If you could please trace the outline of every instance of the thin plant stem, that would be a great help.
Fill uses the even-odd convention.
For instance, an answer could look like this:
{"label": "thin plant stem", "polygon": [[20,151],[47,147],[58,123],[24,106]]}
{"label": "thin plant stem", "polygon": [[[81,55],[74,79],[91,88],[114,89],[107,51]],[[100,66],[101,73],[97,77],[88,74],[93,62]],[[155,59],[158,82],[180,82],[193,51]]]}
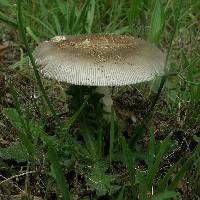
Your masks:
{"label": "thin plant stem", "polygon": [[[151,107],[150,108],[149,112],[148,117],[151,116],[154,109],[156,105],[157,101],[158,101],[164,87],[166,81],[170,74],[168,75],[164,75],[161,80],[157,93],[157,94],[153,102]],[[179,20],[175,20],[177,21],[176,22],[171,36],[168,49],[167,48],[167,53],[165,61],[165,65],[164,66],[166,72],[166,68],[170,53],[172,48],[172,44],[174,37],[175,36],[178,25]],[[180,17],[180,11],[177,17],[177,19]],[[180,6],[179,4],[179,8],[180,10]]]}
{"label": "thin plant stem", "polygon": [[154,100],[151,106],[150,111],[151,113],[153,111],[156,104],[162,92],[164,85],[166,81],[166,76],[163,76],[160,83],[156,96],[154,99]]}
{"label": "thin plant stem", "polygon": [[23,24],[22,14],[21,5],[21,0],[17,0],[17,10],[18,22],[19,30],[21,37],[22,40],[26,49],[32,65],[33,67],[34,72],[37,83],[42,94],[54,118],[56,119],[57,123],[59,123],[59,121],[55,111],[47,95],[42,83],[39,72],[38,72],[36,63],[35,62],[32,54],[28,43],[27,40]]}
{"label": "thin plant stem", "polygon": [[18,28],[18,25],[14,22],[8,19],[4,18],[0,16],[0,21],[1,21],[15,28]]}

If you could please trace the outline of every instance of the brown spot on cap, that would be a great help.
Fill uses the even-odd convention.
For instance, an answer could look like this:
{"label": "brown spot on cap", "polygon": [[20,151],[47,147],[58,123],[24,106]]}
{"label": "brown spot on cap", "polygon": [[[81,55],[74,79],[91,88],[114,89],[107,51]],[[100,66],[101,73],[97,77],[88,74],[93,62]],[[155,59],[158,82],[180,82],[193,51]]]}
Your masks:
{"label": "brown spot on cap", "polygon": [[40,71],[46,77],[60,81],[66,82],[79,85],[109,86],[126,85],[151,80],[156,76],[164,74],[164,68],[165,56],[158,48],[140,39],[129,36],[125,36],[113,34],[89,34],[91,35],[67,36],[57,36],[48,41],[42,43],[34,50],[33,55],[36,60],[36,62],[40,67]]}

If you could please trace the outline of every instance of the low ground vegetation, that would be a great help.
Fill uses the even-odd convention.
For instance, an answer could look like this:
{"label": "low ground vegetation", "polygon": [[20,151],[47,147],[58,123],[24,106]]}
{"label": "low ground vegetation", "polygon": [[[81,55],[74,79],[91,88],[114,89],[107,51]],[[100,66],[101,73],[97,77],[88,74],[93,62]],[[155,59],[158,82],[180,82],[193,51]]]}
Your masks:
{"label": "low ground vegetation", "polygon": [[[75,1],[69,0],[17,1],[17,5],[12,0],[0,0],[0,7],[0,153],[0,199],[70,199],[123,199],[151,199],[155,200],[166,199],[200,199],[200,74],[200,2],[195,0],[186,1],[134,0],[97,0]],[[89,94],[86,88],[74,88],[63,83],[59,83],[49,80],[41,79],[50,103],[50,107],[40,90],[33,69],[30,69],[26,39],[31,50],[41,42],[57,35],[99,33],[101,32],[123,34],[138,36],[153,43],[166,52],[169,71],[162,93],[150,116],[148,113],[159,87],[160,79],[149,82],[127,87],[114,87],[113,92],[114,107],[110,123],[103,119],[102,103],[96,104],[101,97],[96,94]],[[131,121],[130,114],[135,114],[136,124]],[[80,89],[85,91],[88,95],[79,96]],[[22,38],[23,29],[27,35]],[[24,20],[20,26],[20,19]]]}

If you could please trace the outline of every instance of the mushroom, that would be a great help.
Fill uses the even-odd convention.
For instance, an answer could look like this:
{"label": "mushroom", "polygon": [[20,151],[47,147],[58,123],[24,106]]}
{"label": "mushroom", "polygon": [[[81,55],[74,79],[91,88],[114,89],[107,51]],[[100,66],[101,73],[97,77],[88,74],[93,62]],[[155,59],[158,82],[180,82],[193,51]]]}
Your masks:
{"label": "mushroom", "polygon": [[34,50],[33,55],[41,73],[46,77],[51,79],[76,85],[93,86],[97,86],[96,91],[104,95],[102,99],[104,106],[104,110],[111,113],[111,107],[113,103],[111,96],[110,86],[117,86],[128,85],[151,80],[158,76],[164,75],[164,65],[165,60],[164,55],[158,48],[141,39],[130,36],[119,35],[115,34],[88,34],[90,35],[66,36],[57,36],[49,40],[42,43]]}

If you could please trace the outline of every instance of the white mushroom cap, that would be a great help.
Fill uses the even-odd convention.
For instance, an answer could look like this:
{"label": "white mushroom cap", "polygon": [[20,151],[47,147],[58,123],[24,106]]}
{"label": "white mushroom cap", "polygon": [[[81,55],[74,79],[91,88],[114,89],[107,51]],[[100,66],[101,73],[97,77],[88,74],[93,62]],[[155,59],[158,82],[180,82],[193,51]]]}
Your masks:
{"label": "white mushroom cap", "polygon": [[165,56],[158,48],[140,39],[129,36],[125,36],[112,34],[89,34],[91,35],[67,36],[57,36],[48,41],[46,41],[41,44],[34,50],[33,55],[37,63],[42,74],[46,77],[52,79],[77,85],[98,86],[112,86],[127,85],[147,81],[164,74],[164,68]]}

